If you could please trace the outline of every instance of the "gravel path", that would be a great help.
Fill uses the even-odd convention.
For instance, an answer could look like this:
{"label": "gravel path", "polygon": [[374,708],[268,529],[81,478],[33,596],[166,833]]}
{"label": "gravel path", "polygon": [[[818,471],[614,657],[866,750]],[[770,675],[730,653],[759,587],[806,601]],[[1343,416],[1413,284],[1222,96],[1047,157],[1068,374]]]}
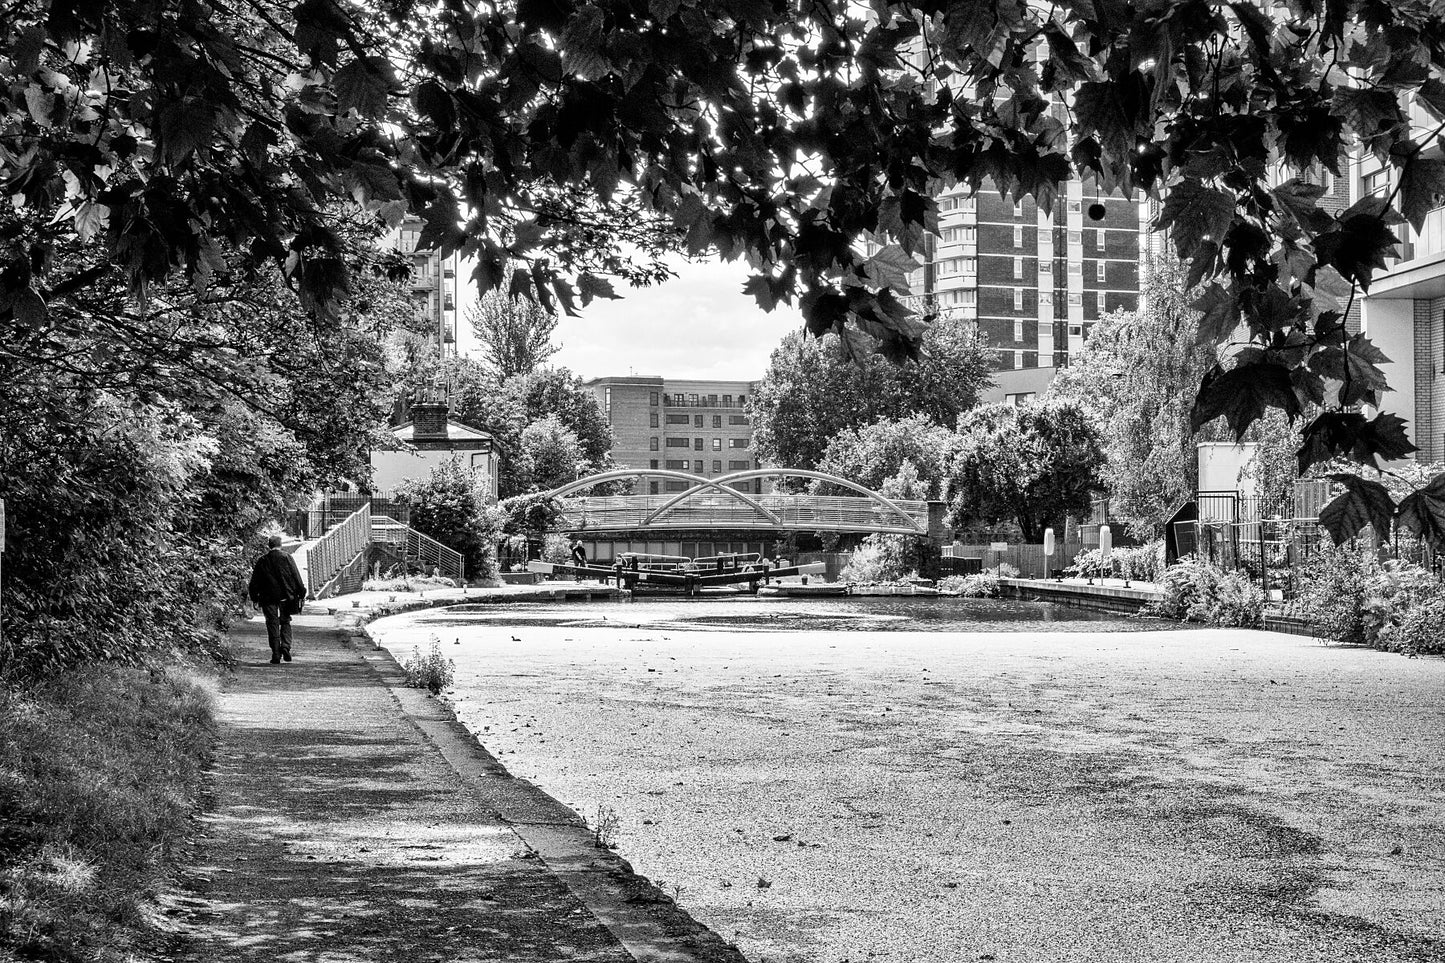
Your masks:
{"label": "gravel path", "polygon": [[[504,764],[582,812],[616,810],[620,852],[755,961],[967,960],[1254,961],[1438,960],[1445,957],[1445,661],[1327,647],[1300,637],[1241,631],[933,633],[693,631],[682,625],[621,625],[630,607],[614,605],[457,616],[439,612],[378,622],[372,629],[397,652],[438,633],[458,663],[458,712]],[[706,611],[706,603],[690,603],[682,617]]]}

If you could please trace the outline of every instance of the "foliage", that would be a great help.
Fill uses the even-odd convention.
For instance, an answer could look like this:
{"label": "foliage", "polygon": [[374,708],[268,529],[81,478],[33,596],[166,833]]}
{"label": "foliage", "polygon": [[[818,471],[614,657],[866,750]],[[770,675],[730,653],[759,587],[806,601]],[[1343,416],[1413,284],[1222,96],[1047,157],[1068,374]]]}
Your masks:
{"label": "foliage", "polygon": [[1416,565],[1398,560],[1380,560],[1377,550],[1358,540],[1340,544],[1324,543],[1308,561],[1302,577],[1301,606],[1318,636],[1340,643],[1414,653],[1440,651],[1445,644],[1441,622],[1432,622],[1445,607],[1445,587],[1432,573]]}
{"label": "foliage", "polygon": [[192,833],[194,815],[210,763],[215,730],[210,696],[199,684],[181,678],[113,666],[89,666],[57,674],[25,689],[0,688],[0,906],[0,956],[17,959],[76,960],[116,963],[137,958],[152,941],[150,897],[173,870],[175,851]]}
{"label": "foliage", "polygon": [[1089,508],[1091,495],[1101,487],[1099,473],[1104,461],[1099,435],[1084,410],[1070,401],[1047,401],[1020,407],[1007,404],[985,405],[969,413],[959,424],[960,439],[949,469],[953,522],[1016,520],[1026,542],[1039,542],[1045,527],[1052,525],[1062,531],[1065,515],[1082,516]]}
{"label": "foliage", "polygon": [[1182,560],[1164,571],[1158,582],[1163,596],[1146,607],[1148,614],[1184,621],[1191,621],[1226,627],[1256,628],[1262,624],[1265,604],[1264,592],[1245,573],[1236,571],[1224,572],[1205,561],[1190,557]]}
{"label": "foliage", "polygon": [[397,502],[410,508],[410,526],[462,554],[469,579],[487,579],[495,575],[496,543],[501,530],[503,512],[487,504],[488,492],[482,477],[453,459],[434,467],[427,479],[409,481],[402,484],[395,493]]}
{"label": "foliage", "polygon": [[572,542],[566,535],[558,533],[552,533],[545,536],[543,540],[541,559],[547,562],[566,564],[572,561],[571,547]]}
{"label": "foliage", "polygon": [[482,346],[482,361],[503,381],[515,376],[529,374],[550,359],[559,349],[551,341],[559,320],[556,314],[532,299],[491,292],[468,310],[468,322]]}
{"label": "foliage", "polygon": [[588,471],[604,469],[609,466],[613,440],[611,426],[592,391],[584,386],[581,378],[564,368],[548,367],[506,381],[505,390],[517,399],[527,423],[533,423],[552,416],[575,435]]}
{"label": "foliage", "polygon": [[522,432],[520,446],[515,456],[519,460],[518,473],[529,490],[547,491],[578,478],[589,466],[583,457],[576,434],[569,429],[555,416],[550,415],[528,425]]}
{"label": "foliage", "polygon": [[427,689],[434,696],[451,687],[454,679],[455,665],[453,661],[443,656],[439,640],[434,635],[430,641],[428,652],[424,656],[418,647],[414,647],[413,652],[401,665],[408,687]]}
{"label": "foliage", "polygon": [[1286,518],[1293,516],[1293,499],[1296,483],[1300,478],[1297,453],[1301,439],[1298,429],[1277,411],[1270,411],[1251,428],[1250,433],[1255,444],[1254,453],[1244,468],[1243,477],[1251,479],[1265,515],[1276,514]]}
{"label": "foliage", "polygon": [[1200,378],[1214,360],[1213,347],[1197,340],[1199,312],[1192,309],[1183,267],[1170,258],[1160,258],[1144,264],[1143,306],[1136,312],[1116,312],[1101,318],[1093,325],[1081,357],[1059,373],[1048,389],[1048,397],[1076,402],[1088,412],[1100,431],[1107,459],[1101,473],[1110,497],[1111,513],[1126,523],[1132,535],[1152,539],[1179,504],[1193,497],[1197,480],[1195,444],[1200,438],[1190,425],[1189,408]]}
{"label": "foliage", "polygon": [[1149,582],[1157,581],[1164,570],[1164,544],[1162,538],[1143,545],[1113,548],[1108,559],[1104,560],[1101,548],[1088,549],[1078,554],[1066,571],[1077,577],[1092,578],[1105,578],[1114,577]]}
{"label": "foliage", "polygon": [[834,335],[814,340],[797,331],[788,335],[771,356],[768,368],[749,399],[757,456],[766,463],[793,468],[815,468],[822,462],[833,439],[849,429],[861,430],[881,420],[906,423],[920,418],[952,430],[962,413],[975,406],[982,392],[990,385],[995,355],[970,322],[943,316],[930,325],[923,337],[923,357],[898,369],[876,356],[860,358],[850,356],[847,343]]}
{"label": "foliage", "polygon": [[[916,499],[939,498],[946,478],[949,454],[956,445],[956,437],[952,431],[935,423],[925,414],[899,419],[882,418],[869,424],[844,429],[832,438],[815,469],[842,477],[875,491],[881,491],[887,481],[904,472],[914,482],[896,481],[894,492],[883,492],[893,497]],[[810,487],[815,494],[851,494],[838,486],[815,480]]]}
{"label": "foliage", "polygon": [[562,513],[561,505],[541,491],[507,498],[497,504],[503,515],[503,531],[509,535],[520,535],[540,538],[559,524]]}
{"label": "foliage", "polygon": [[387,592],[415,592],[446,588],[460,587],[457,581],[444,577],[403,573],[393,570],[385,575],[375,572],[364,580],[361,587],[362,591]]}
{"label": "foliage", "polygon": [[997,570],[985,570],[981,572],[962,576],[950,576],[940,581],[938,587],[941,592],[969,598],[991,598],[999,596],[1000,576]]}
{"label": "foliage", "polygon": [[[177,277],[208,283],[229,252],[277,267],[318,323],[334,320],[354,281],[331,209],[342,198],[394,227],[409,211],[426,220],[421,245],[467,259],[483,292],[499,287],[568,310],[614,294],[608,277],[657,280],[662,247],[748,258],[755,272],[746,287],[764,309],[796,300],[808,329],[896,359],[918,355],[926,327],[903,302],[918,254],[939,231],[936,184],[987,185],[1050,210],[1067,178],[1164,197],[1157,222],[1189,269],[1187,288],[1215,277],[1198,300],[1201,339],[1228,346],[1202,380],[1192,416],[1195,428],[1221,417],[1239,434],[1272,407],[1298,418],[1310,404],[1322,408],[1305,429],[1301,470],[1339,453],[1365,464],[1409,453],[1401,419],[1376,409],[1386,388],[1379,348],[1345,328],[1350,305],[1398,250],[1397,224],[1421,227],[1445,186],[1445,163],[1430,150],[1445,126],[1445,28],[1429,0],[1205,6],[1183,0],[1125,6],[1084,2],[1004,5],[873,3],[869,16],[839,16],[832,4],[603,1],[580,4],[349,5],[313,0],[285,9],[192,4],[20,5],[7,21],[5,132],[12,206],[27,218],[4,242],[0,343],[14,344],[47,327],[64,297],[100,282],[141,296]],[[1317,167],[1343,177],[1341,160],[1357,147],[1389,167],[1394,187],[1336,212],[1320,207]],[[1409,529],[1445,546],[1445,499],[1438,491],[1397,508]],[[94,261],[77,270],[58,255],[75,242],[94,248]],[[811,465],[820,454],[779,445],[768,457]],[[1349,512],[1337,535],[1364,519]]]}
{"label": "foliage", "polygon": [[840,580],[850,583],[887,583],[900,581],[915,574],[912,562],[914,537],[910,536],[874,533],[865,537],[860,544],[851,554],[847,563],[840,573]]}

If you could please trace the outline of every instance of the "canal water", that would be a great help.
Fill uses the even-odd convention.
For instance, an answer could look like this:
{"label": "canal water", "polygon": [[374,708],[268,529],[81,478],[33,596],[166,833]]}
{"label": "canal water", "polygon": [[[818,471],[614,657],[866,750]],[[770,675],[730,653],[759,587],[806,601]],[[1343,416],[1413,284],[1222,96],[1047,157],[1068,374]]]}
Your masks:
{"label": "canal water", "polygon": [[811,600],[747,598],[657,599],[627,603],[472,605],[395,617],[371,628],[399,659],[435,638],[456,664],[457,715],[514,774],[533,781],[591,821],[615,822],[617,851],[757,963],[854,963],[865,960],[1380,960],[1444,958],[1445,779],[1441,770],[1445,662],[1326,647],[1307,639],[1257,632],[1196,629],[1027,602],[908,597]]}

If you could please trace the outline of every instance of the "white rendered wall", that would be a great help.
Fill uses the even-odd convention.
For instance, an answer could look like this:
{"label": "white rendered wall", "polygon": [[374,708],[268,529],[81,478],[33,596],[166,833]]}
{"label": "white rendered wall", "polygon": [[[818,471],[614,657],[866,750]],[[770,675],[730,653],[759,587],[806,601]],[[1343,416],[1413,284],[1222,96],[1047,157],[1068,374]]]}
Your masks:
{"label": "white rendered wall", "polygon": [[1361,330],[1373,344],[1391,360],[1380,366],[1392,390],[1382,395],[1382,409],[1407,420],[1407,428],[1414,441],[1415,415],[1415,356],[1414,299],[1388,299],[1367,297],[1362,301]]}

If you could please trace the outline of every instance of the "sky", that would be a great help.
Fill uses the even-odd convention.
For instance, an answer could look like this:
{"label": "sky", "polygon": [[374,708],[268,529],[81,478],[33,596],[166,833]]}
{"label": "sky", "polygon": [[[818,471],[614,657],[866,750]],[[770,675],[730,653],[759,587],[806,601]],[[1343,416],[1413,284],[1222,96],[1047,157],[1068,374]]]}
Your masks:
{"label": "sky", "polygon": [[[621,300],[598,300],[582,310],[579,318],[562,317],[555,338],[562,348],[552,360],[585,378],[635,375],[690,379],[748,380],[761,378],[772,350],[787,333],[803,325],[798,310],[782,304],[772,314],[762,311],[751,296],[741,292],[749,271],[745,262],[690,262],[678,257],[671,262],[677,277],[661,285],[635,289],[616,284]],[[467,353],[476,346],[470,330],[458,330],[460,351]],[[459,329],[467,329],[464,312],[459,315]]]}

